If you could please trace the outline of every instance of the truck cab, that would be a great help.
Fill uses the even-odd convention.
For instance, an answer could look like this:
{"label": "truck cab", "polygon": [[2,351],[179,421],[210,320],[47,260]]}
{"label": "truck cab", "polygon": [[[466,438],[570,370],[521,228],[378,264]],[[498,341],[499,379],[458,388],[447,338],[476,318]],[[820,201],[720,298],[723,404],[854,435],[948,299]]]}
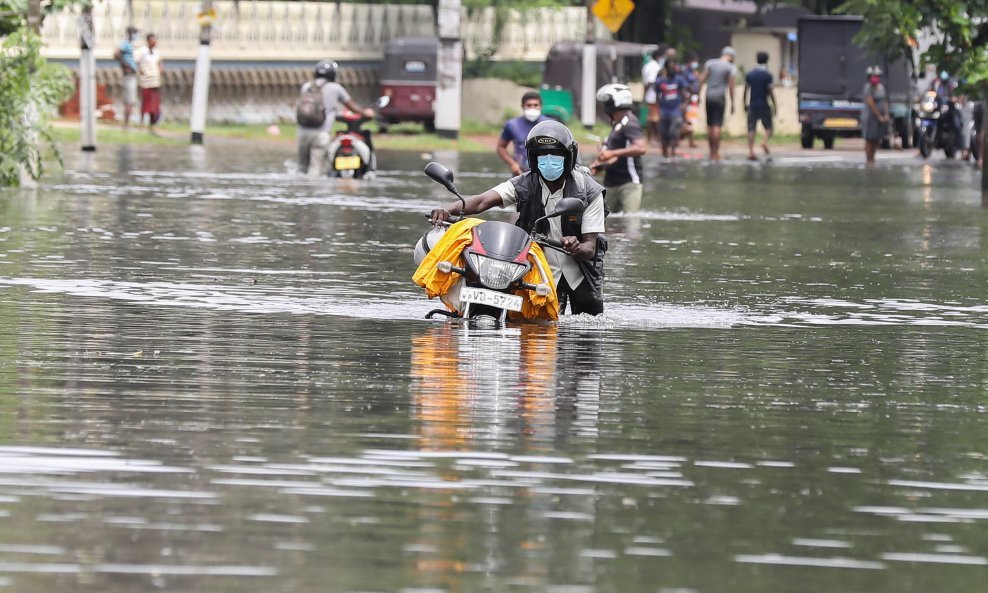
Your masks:
{"label": "truck cab", "polygon": [[892,59],[888,56],[874,55],[855,43],[854,38],[861,29],[863,19],[859,16],[801,17],[798,22],[799,57],[798,100],[798,114],[801,125],[801,143],[804,148],[812,148],[815,140],[820,139],[826,149],[832,148],[836,137],[857,137],[861,135],[860,118],[864,106],[865,69],[874,64],[879,65],[885,73],[883,83],[889,96],[890,112],[894,122],[894,133],[902,138],[903,147],[908,147],[912,137],[912,65],[909,59]]}

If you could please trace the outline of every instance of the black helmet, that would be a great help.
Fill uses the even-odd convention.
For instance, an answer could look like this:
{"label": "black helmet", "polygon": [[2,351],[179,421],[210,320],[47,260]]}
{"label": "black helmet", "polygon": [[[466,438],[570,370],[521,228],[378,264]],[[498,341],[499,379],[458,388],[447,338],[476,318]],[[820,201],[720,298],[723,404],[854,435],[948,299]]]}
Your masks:
{"label": "black helmet", "polygon": [[578,153],[578,145],[573,135],[565,125],[555,120],[546,120],[535,125],[530,132],[525,143],[530,167],[533,171],[537,171],[537,157],[542,154],[555,154],[565,157],[564,170],[563,176],[571,173],[577,161]]}
{"label": "black helmet", "polygon": [[323,78],[330,82],[334,82],[336,78],[339,68],[338,64],[335,60],[325,59],[318,62],[314,69],[315,78]]}

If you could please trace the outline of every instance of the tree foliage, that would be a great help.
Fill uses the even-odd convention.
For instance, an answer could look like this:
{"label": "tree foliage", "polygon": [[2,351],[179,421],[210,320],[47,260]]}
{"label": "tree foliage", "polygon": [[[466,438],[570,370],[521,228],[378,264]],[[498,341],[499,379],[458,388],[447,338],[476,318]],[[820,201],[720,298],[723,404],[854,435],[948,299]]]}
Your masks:
{"label": "tree foliage", "polygon": [[22,26],[6,37],[0,44],[0,131],[0,186],[15,186],[19,184],[21,170],[35,180],[44,173],[44,158],[50,154],[58,158],[58,153],[45,116],[71,95],[74,86],[69,69],[62,66],[47,63],[40,55],[41,38]]}
{"label": "tree foliage", "polygon": [[897,52],[905,46],[904,40],[916,47],[925,37],[933,42],[921,56],[923,64],[933,64],[940,70],[946,70],[970,86],[988,84],[988,0],[849,0],[840,10],[845,13],[862,15],[865,20],[857,41],[875,50],[885,52]]}
{"label": "tree foliage", "polygon": [[[26,24],[29,0],[0,0],[0,38],[9,35]],[[86,4],[91,4],[92,0],[40,0],[42,16],[58,11],[75,4],[81,5]]]}

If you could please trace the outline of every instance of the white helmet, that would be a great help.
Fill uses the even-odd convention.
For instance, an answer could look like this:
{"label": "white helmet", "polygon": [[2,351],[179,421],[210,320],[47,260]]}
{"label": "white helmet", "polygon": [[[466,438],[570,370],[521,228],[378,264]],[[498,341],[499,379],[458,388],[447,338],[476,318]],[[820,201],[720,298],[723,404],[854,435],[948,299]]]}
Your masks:
{"label": "white helmet", "polygon": [[600,88],[596,94],[596,100],[604,104],[605,113],[611,114],[619,110],[632,108],[633,104],[633,96],[631,90],[628,86],[621,84],[607,84]]}

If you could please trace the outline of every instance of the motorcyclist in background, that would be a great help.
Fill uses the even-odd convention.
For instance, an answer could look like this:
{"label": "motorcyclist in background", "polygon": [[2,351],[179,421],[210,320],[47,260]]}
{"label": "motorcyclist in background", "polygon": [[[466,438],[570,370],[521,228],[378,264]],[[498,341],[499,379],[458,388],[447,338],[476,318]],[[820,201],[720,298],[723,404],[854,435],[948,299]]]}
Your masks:
{"label": "motorcyclist in background", "polygon": [[354,101],[343,86],[335,82],[339,68],[337,61],[326,59],[317,62],[314,71],[314,79],[302,84],[296,117],[299,125],[298,132],[298,171],[304,174],[319,176],[326,174],[326,150],[331,140],[330,132],[335,119],[336,107],[338,103],[368,118],[374,118],[374,112],[371,108],[364,109]]}
{"label": "motorcyclist in background", "polygon": [[[603,259],[608,245],[603,233],[606,210],[604,202],[604,188],[594,181],[585,167],[577,165],[578,147],[575,138],[566,126],[554,120],[539,122],[529,133],[525,146],[532,169],[508,180],[483,193],[465,198],[464,206],[458,200],[432,211],[431,218],[436,225],[454,215],[478,214],[494,207],[514,206],[519,215],[516,224],[526,232],[537,231],[562,244],[565,254],[550,248],[546,250],[546,256],[552,270],[562,314],[569,301],[572,313],[598,315],[603,312]],[[576,197],[584,203],[584,213],[542,220],[535,229],[535,221],[553,209],[557,201],[564,197]]]}
{"label": "motorcyclist in background", "polygon": [[955,147],[959,150],[963,148],[963,144],[961,136],[962,128],[962,120],[961,113],[954,101],[954,91],[957,85],[956,81],[951,78],[948,72],[944,70],[940,72],[938,77],[931,82],[929,90],[936,92],[938,106],[948,108],[946,122],[953,128],[955,143]]}

